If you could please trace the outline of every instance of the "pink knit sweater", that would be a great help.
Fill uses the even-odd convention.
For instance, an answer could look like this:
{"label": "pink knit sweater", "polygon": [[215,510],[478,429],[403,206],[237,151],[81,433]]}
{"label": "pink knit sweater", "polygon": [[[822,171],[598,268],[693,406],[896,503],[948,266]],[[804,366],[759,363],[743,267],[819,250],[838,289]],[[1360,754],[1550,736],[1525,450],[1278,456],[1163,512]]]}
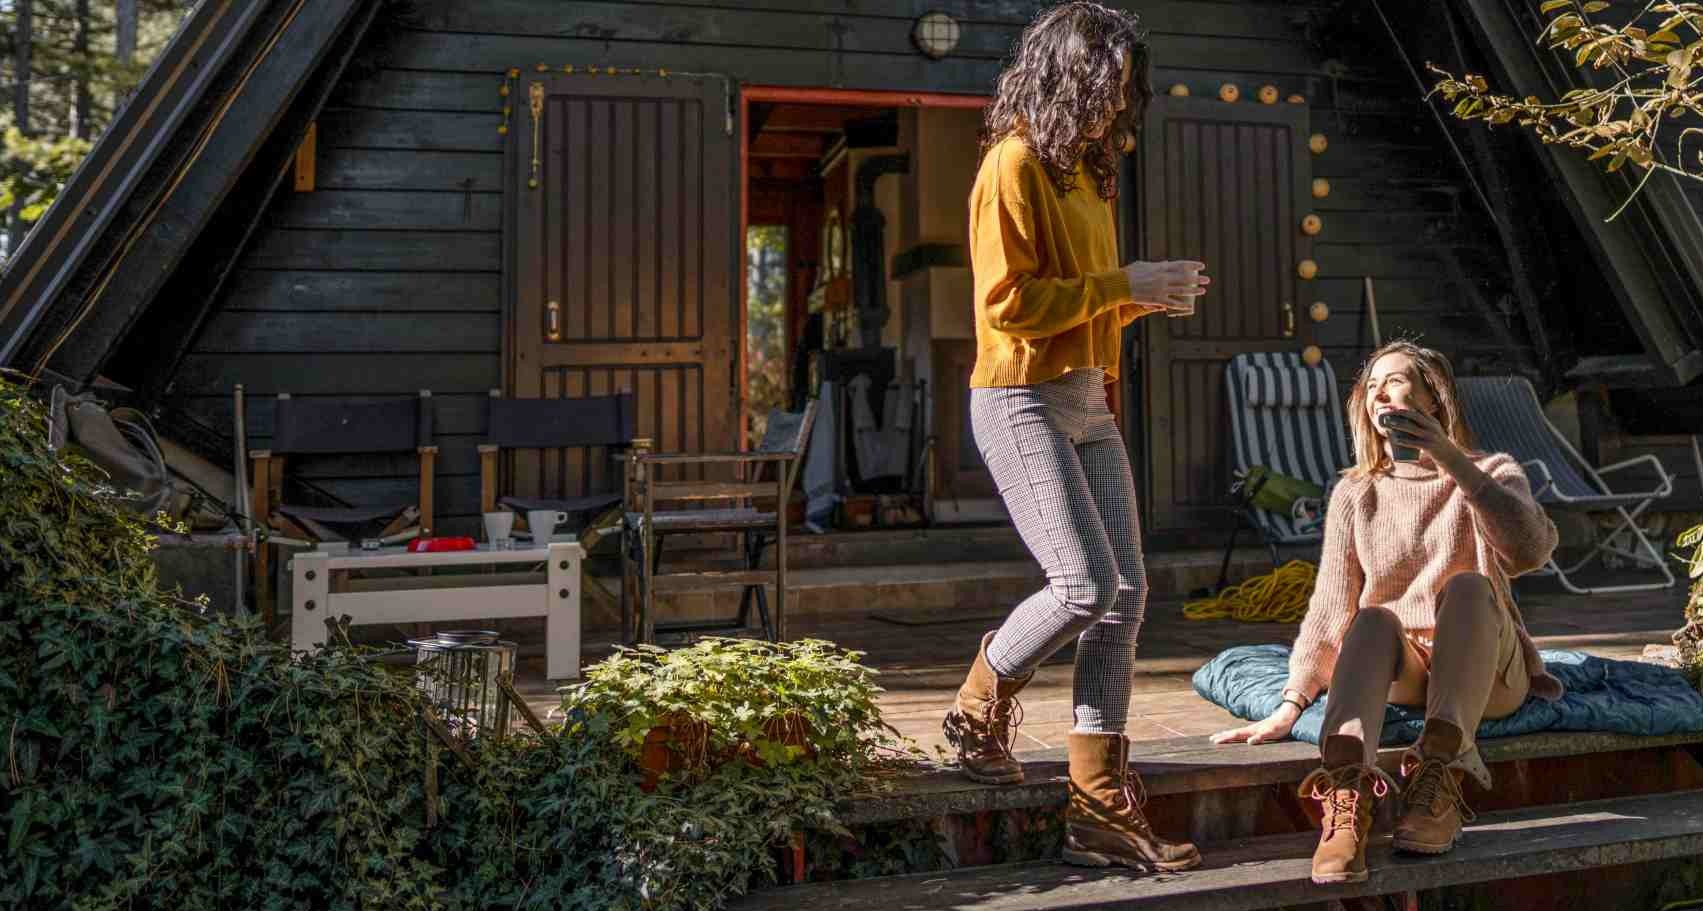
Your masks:
{"label": "pink knit sweater", "polygon": [[[1467,570],[1488,576],[1499,593],[1507,591],[1506,580],[1544,565],[1558,542],[1557,529],[1532,496],[1527,478],[1516,461],[1504,453],[1474,456],[1474,462],[1490,479],[1475,491],[1467,491],[1427,458],[1417,463],[1398,463],[1391,474],[1365,479],[1343,478],[1334,490],[1328,507],[1322,554],[1315,590],[1292,651],[1288,684],[1311,698],[1329,685],[1344,635],[1357,609],[1379,605],[1394,612],[1408,631],[1435,628],[1436,598],[1449,578]],[[1563,685],[1546,671],[1516,606],[1504,595],[1500,598],[1512,615],[1531,676],[1532,694],[1551,700],[1561,697]]]}

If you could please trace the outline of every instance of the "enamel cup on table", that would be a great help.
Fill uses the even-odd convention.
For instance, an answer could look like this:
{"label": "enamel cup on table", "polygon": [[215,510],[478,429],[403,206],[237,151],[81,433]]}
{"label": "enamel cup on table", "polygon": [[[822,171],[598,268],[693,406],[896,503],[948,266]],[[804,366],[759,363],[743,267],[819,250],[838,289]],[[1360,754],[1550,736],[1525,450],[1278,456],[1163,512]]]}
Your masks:
{"label": "enamel cup on table", "polygon": [[512,544],[512,530],[515,519],[514,513],[506,510],[498,512],[487,512],[482,514],[484,526],[486,541],[492,548],[500,550],[509,548]]}
{"label": "enamel cup on table", "polygon": [[552,510],[530,510],[526,512],[527,522],[535,546],[543,546],[549,543],[558,524],[566,523],[569,519],[568,513]]}

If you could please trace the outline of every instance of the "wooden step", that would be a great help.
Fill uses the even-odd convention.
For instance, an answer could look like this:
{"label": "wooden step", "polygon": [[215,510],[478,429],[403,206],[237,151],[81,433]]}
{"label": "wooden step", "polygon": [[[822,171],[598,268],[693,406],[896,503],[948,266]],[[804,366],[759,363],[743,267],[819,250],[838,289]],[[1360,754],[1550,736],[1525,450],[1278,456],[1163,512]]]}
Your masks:
{"label": "wooden step", "polygon": [[[890,781],[890,790],[850,800],[840,818],[844,824],[855,826],[958,814],[1062,807],[1067,797],[1067,764],[1063,749],[1022,753],[1025,781],[1017,785],[984,785],[971,782],[955,769],[935,766]],[[1130,764],[1141,776],[1149,794],[1154,797],[1296,783],[1319,764],[1318,747],[1297,741],[1255,745],[1213,745],[1203,736],[1131,742]],[[1659,749],[1703,743],[1703,732],[1649,737],[1597,732],[1545,732],[1528,735],[1479,741],[1480,754],[1487,766],[1522,761]],[[1379,765],[1394,774],[1406,747],[1388,747],[1379,752]]]}
{"label": "wooden step", "polygon": [[1310,832],[1236,840],[1206,847],[1203,866],[1185,873],[1143,877],[1121,869],[1095,870],[1045,862],[969,868],[953,871],[786,887],[758,892],[729,906],[744,911],[795,909],[975,909],[979,911],[1027,911],[1031,909],[1260,909],[1360,896],[1381,895],[1703,854],[1703,790],[1482,813],[1453,852],[1438,856],[1394,855],[1387,835],[1376,835],[1368,855],[1372,874],[1366,883],[1320,886],[1309,881],[1310,857],[1318,836]]}
{"label": "wooden step", "polygon": [[[898,532],[888,532],[888,547],[909,546],[918,554],[938,553],[935,562],[899,562],[880,564],[816,562],[806,548],[789,546],[789,617],[864,617],[872,611],[980,611],[1000,617],[1046,582],[1041,566],[1025,554],[1008,555],[1003,547],[992,547],[978,558],[916,532],[907,540]],[[664,554],[662,572],[723,570],[723,585],[658,583],[657,617],[666,620],[701,620],[735,613],[747,578],[739,568],[705,561],[690,551]],[[1223,552],[1195,550],[1148,554],[1146,572],[1153,599],[1174,598],[1216,582]],[[619,568],[610,568],[614,575],[591,576],[601,590],[583,606],[585,626],[596,629],[618,628]],[[1233,582],[1271,569],[1269,556],[1263,549],[1237,549],[1232,558],[1230,577]],[[772,576],[765,575],[769,596],[773,598]]]}

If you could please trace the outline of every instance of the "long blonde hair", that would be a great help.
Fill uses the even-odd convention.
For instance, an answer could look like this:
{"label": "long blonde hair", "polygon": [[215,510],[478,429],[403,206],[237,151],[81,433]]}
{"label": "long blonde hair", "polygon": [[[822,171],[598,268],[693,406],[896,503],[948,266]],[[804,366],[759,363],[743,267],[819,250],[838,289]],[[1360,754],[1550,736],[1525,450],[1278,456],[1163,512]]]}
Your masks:
{"label": "long blonde hair", "polygon": [[1366,410],[1367,389],[1366,382],[1377,362],[1386,355],[1399,353],[1409,357],[1421,381],[1437,405],[1436,419],[1454,443],[1470,454],[1476,454],[1476,441],[1465,421],[1457,390],[1452,366],[1445,355],[1405,339],[1390,341],[1370,354],[1357,373],[1347,403],[1357,463],[1343,473],[1349,478],[1367,478],[1392,471],[1394,463]]}

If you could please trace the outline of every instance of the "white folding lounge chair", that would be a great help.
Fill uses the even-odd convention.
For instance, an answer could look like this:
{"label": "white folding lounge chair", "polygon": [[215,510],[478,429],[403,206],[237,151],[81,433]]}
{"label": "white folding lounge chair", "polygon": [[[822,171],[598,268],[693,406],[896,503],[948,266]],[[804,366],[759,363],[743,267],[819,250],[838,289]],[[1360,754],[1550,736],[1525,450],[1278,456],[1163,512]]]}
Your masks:
{"label": "white folding lounge chair", "polygon": [[[1616,512],[1620,523],[1577,562],[1564,568],[1552,559],[1542,572],[1553,572],[1568,591],[1577,594],[1600,594],[1659,589],[1672,586],[1676,580],[1663,557],[1636,521],[1654,500],[1671,495],[1675,481],[1654,455],[1648,454],[1594,469],[1548,420],[1530,382],[1521,376],[1462,378],[1458,384],[1466,421],[1482,450],[1507,453],[1523,464],[1537,500],[1546,506],[1585,512]],[[1606,562],[1617,558],[1638,567],[1656,570],[1661,581],[1583,587],[1571,577],[1599,557]],[[1604,481],[1604,476],[1642,465],[1655,480],[1651,488],[1616,492]]]}
{"label": "white folding lounge chair", "polygon": [[[1351,464],[1342,404],[1333,370],[1327,360],[1314,367],[1307,366],[1298,354],[1286,352],[1236,354],[1226,366],[1226,386],[1232,429],[1232,465],[1239,477],[1258,464],[1282,474],[1312,482],[1327,491],[1320,511],[1341,471]],[[1276,544],[1318,543],[1323,537],[1323,521],[1317,516],[1310,521],[1250,507],[1243,510],[1277,560]]]}

